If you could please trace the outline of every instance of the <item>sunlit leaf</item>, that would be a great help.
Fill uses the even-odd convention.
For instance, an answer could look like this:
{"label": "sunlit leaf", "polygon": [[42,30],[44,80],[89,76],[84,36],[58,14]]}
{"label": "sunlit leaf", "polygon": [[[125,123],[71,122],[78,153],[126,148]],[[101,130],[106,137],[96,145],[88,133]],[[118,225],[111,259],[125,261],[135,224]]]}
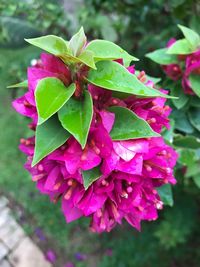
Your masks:
{"label": "sunlit leaf", "polygon": [[195,49],[193,49],[188,41],[189,40],[184,39],[180,39],[182,40],[179,40],[174,43],[168,48],[167,53],[168,54],[179,54],[177,55],[182,54],[182,55],[185,54],[189,54],[195,51]]}
{"label": "sunlit leaf", "polygon": [[110,135],[113,140],[122,140],[135,139],[142,138],[155,137],[160,136],[158,133],[154,132],[146,121],[139,117],[133,112],[130,110],[126,108],[117,106],[108,108],[110,109],[108,110],[114,113],[115,113],[115,122],[111,131]]}
{"label": "sunlit leaf", "polygon": [[47,36],[37,37],[38,38],[25,39],[27,42],[44,50],[48,52],[57,56],[64,54],[69,54],[69,49],[66,41],[60,37],[53,35],[45,35]]}
{"label": "sunlit leaf", "polygon": [[133,56],[132,56],[120,47],[114,43],[106,40],[94,40],[87,45],[86,50],[89,50],[93,52],[96,60],[104,60],[123,59],[125,66],[129,66],[129,64],[131,63],[129,62],[139,60]]}
{"label": "sunlit leaf", "polygon": [[90,70],[86,79],[91,83],[95,85],[109,90],[141,96],[150,96],[154,97],[159,96],[167,98],[173,98],[163,93],[162,93],[157,90],[147,86],[137,79],[136,75],[134,75],[127,71],[127,69],[118,63],[117,62],[109,61],[101,61],[96,63],[97,70]]}
{"label": "sunlit leaf", "polygon": [[52,78],[45,78],[39,81],[38,86],[37,84],[35,95],[37,111],[38,111],[39,119],[38,124],[41,124],[54,114],[68,101],[75,91],[75,84],[71,84],[68,88],[63,84],[61,80],[54,78],[50,77]]}
{"label": "sunlit leaf", "polygon": [[178,62],[177,56],[169,54],[166,53],[168,49],[166,48],[161,48],[163,49],[159,49],[147,54],[146,53],[146,57],[147,57],[157,63],[163,65],[173,64]]}
{"label": "sunlit leaf", "polygon": [[181,25],[178,25],[179,29],[180,28],[186,39],[190,44],[192,48],[197,49],[200,45],[200,38],[199,34],[196,33],[196,32],[189,28]]}

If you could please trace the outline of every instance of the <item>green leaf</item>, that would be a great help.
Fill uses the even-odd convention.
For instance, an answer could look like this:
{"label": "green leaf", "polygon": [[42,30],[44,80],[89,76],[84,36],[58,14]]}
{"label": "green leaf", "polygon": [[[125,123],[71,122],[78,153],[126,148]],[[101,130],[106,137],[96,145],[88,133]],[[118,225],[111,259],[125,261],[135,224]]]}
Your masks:
{"label": "green leaf", "polygon": [[192,163],[193,165],[196,159],[196,154],[194,149],[180,149],[180,151],[178,151],[179,156],[178,161],[182,164],[188,166],[192,165]]}
{"label": "green leaf", "polygon": [[189,54],[195,51],[196,50],[191,47],[189,42],[185,39],[182,39],[177,41],[168,48],[167,53],[168,54]]}
{"label": "green leaf", "polygon": [[84,50],[78,57],[79,62],[81,62],[90,67],[91,68],[96,70],[96,64],[95,66],[94,56],[93,52],[88,50],[89,51]]}
{"label": "green leaf", "polygon": [[184,136],[178,135],[174,140],[174,145],[178,147],[188,148],[192,149],[196,149],[200,148],[200,139],[197,138],[193,136]]}
{"label": "green leaf", "polygon": [[190,178],[195,176],[200,175],[200,173],[199,162],[192,162],[194,163],[188,166],[187,167],[186,173],[185,176],[186,178]]}
{"label": "green leaf", "polygon": [[195,127],[199,132],[200,130],[200,110],[197,108],[193,108],[191,109],[190,109],[188,114],[189,118],[190,121],[194,128]]}
{"label": "green leaf", "polygon": [[85,91],[83,99],[76,99],[72,98],[60,109],[58,113],[59,119],[61,122],[62,126],[72,134],[81,145],[83,149],[84,148],[86,143],[93,114],[93,107],[92,98],[89,92]]}
{"label": "green leaf", "polygon": [[36,135],[35,148],[33,160],[32,165],[33,166],[35,165],[46,156],[62,145],[66,142],[70,135],[61,125],[56,115],[52,117],[47,121],[41,125],[38,125],[36,129]]}
{"label": "green leaf", "polygon": [[[20,49],[26,45],[25,41],[24,43],[24,38],[31,38],[39,35],[41,33],[40,32],[35,25],[32,25],[27,19],[19,18],[12,16],[0,16],[0,26],[1,32],[0,47],[6,48],[6,49],[10,48],[14,50],[16,50],[16,48],[20,48]],[[2,15],[5,12],[1,12]],[[8,8],[9,10],[9,6],[8,4]]]}
{"label": "green leaf", "polygon": [[194,107],[200,108],[200,98],[198,98],[195,96],[191,96],[190,103],[191,106]]}
{"label": "green leaf", "polygon": [[129,66],[131,61],[137,61],[138,59],[133,56],[132,56],[120,47],[114,43],[106,40],[94,40],[87,45],[86,50],[89,50],[93,52],[94,54],[94,56],[97,61],[102,60],[106,60],[123,59],[125,66]]}
{"label": "green leaf", "polygon": [[193,180],[197,187],[200,188],[200,173],[196,175],[193,177]]}
{"label": "green leaf", "polygon": [[173,143],[174,136],[174,132],[175,122],[172,118],[170,121],[170,129],[166,129],[166,128],[162,131],[162,135],[165,140],[171,144]]}
{"label": "green leaf", "polygon": [[183,132],[184,133],[190,134],[194,132],[194,129],[190,122],[186,113],[181,110],[177,110],[173,109],[172,114],[171,114],[173,119],[175,120],[175,129],[176,129]]}
{"label": "green leaf", "polygon": [[37,111],[38,111],[39,119],[38,124],[41,124],[58,111],[69,99],[73,94],[75,91],[75,84],[71,84],[68,88],[63,84],[61,80],[54,78],[50,77],[52,78],[45,78],[39,81],[39,82],[36,88],[35,94]]}
{"label": "green leaf", "polygon": [[159,134],[153,131],[147,122],[139,117],[133,112],[126,108],[117,106],[108,108],[111,112],[115,113],[115,122],[110,134],[111,138],[114,140],[121,140],[136,139],[141,138],[156,137],[160,136]]}
{"label": "green leaf", "polygon": [[29,39],[25,39],[27,42],[48,52],[57,56],[59,56],[63,54],[69,54],[69,49],[65,40],[57,36],[53,35],[47,35],[41,37]]}
{"label": "green leaf", "polygon": [[23,87],[27,88],[28,86],[28,81],[26,80],[24,81],[23,81],[19,83],[7,86],[7,88],[16,88]]}
{"label": "green leaf", "polygon": [[71,49],[72,53],[74,56],[78,56],[80,55],[82,50],[85,45],[87,40],[85,35],[83,27],[81,27],[79,31],[74,35],[72,37],[69,42],[69,48]]}
{"label": "green leaf", "polygon": [[181,25],[178,25],[178,26],[181,30],[186,39],[190,44],[192,48],[196,50],[200,45],[200,38],[199,34],[196,33],[196,32],[189,28]]}
{"label": "green leaf", "polygon": [[163,49],[159,49],[147,54],[146,53],[146,57],[147,57],[157,63],[163,65],[173,64],[178,62],[177,57],[178,56],[167,54],[166,51],[167,53],[168,48],[161,48]]}
{"label": "green leaf", "polygon": [[140,96],[147,96],[156,97],[158,96],[168,98],[173,98],[171,97],[159,92],[158,90],[145,86],[143,83],[138,80],[136,76],[128,72],[125,67],[116,62],[110,61],[101,61],[96,63],[97,70],[90,70],[86,79],[91,83],[95,85],[109,90],[121,92]]}
{"label": "green leaf", "polygon": [[173,206],[173,198],[171,185],[167,184],[163,185],[162,186],[157,188],[158,193],[162,201],[165,205]]}
{"label": "green leaf", "polygon": [[84,186],[85,190],[87,190],[91,184],[99,178],[100,178],[101,174],[102,175],[100,171],[99,167],[95,167],[95,168],[85,171],[82,171],[83,181]]}
{"label": "green leaf", "polygon": [[189,79],[191,86],[192,90],[195,92],[198,97],[200,97],[200,75],[195,74],[191,74],[189,77]]}
{"label": "green leaf", "polygon": [[172,101],[174,105],[177,109],[181,109],[182,108],[188,103],[189,99],[188,95],[186,95],[182,89],[182,88],[180,84],[176,84],[173,86],[172,84],[171,88],[170,92],[171,91],[173,95],[179,97],[176,99],[172,99]]}

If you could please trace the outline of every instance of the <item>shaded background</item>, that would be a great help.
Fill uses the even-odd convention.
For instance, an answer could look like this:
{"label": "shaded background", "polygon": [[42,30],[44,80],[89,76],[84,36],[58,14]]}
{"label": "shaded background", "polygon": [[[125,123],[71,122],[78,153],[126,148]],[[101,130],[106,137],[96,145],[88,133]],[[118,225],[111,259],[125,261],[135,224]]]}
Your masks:
{"label": "shaded background", "polygon": [[67,226],[61,213],[59,203],[55,205],[49,202],[46,196],[39,195],[28,174],[22,167],[26,159],[17,149],[20,138],[30,136],[31,132],[26,127],[28,120],[15,113],[11,107],[11,100],[23,93],[23,89],[6,89],[7,85],[19,82],[26,78],[26,68],[34,58],[38,58],[41,51],[26,44],[23,39],[48,34],[56,34],[68,39],[83,25],[89,40],[95,38],[102,38],[110,40],[119,44],[142,61],[136,64],[137,69],[143,69],[149,74],[156,76],[163,76],[159,66],[144,58],[144,54],[158,48],[164,47],[169,38],[181,36],[175,24],[190,26],[198,32],[200,28],[200,2],[192,0],[149,0],[112,0],[108,1],[98,0],[51,1],[47,0],[0,0],[0,95],[1,99],[0,114],[0,151],[1,155],[0,168],[0,192],[8,196],[12,203],[17,219],[24,228],[41,247],[45,253],[49,248],[56,252],[57,258],[55,266],[61,267],[68,261],[72,261],[76,267],[145,267],[151,266],[174,267],[199,266],[200,258],[200,241],[199,190],[190,179],[185,179],[179,169],[175,172],[179,183],[173,190],[175,202],[173,207],[166,207],[164,211],[160,212],[160,218],[157,222],[143,223],[142,228],[142,233],[138,233],[125,223],[108,234],[95,235],[87,231],[88,219],[82,219]]}

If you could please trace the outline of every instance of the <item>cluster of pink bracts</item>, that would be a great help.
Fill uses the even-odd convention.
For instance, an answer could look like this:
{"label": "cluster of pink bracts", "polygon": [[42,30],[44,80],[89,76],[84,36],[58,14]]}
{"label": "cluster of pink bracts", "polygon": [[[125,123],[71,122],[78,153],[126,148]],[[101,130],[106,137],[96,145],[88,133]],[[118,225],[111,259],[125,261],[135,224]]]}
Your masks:
{"label": "cluster of pink bracts", "polygon": [[[117,223],[121,224],[123,218],[127,220],[131,225],[139,230],[141,220],[155,220],[158,216],[157,210],[162,209],[163,204],[155,188],[168,183],[175,184],[176,180],[173,176],[173,168],[176,162],[177,154],[170,146],[166,145],[162,137],[121,141],[113,141],[109,134],[115,120],[115,114],[105,110],[111,106],[120,106],[128,108],[147,121],[156,132],[160,133],[163,126],[169,127],[168,116],[171,110],[165,103],[165,98],[141,98],[131,97],[122,100],[112,96],[112,92],[89,84],[88,89],[92,95],[94,107],[94,114],[86,146],[82,151],[80,144],[71,136],[66,143],[43,159],[36,166],[31,167],[34,150],[35,137],[21,140],[20,149],[29,157],[25,166],[32,176],[32,180],[37,183],[37,186],[41,193],[48,194],[54,203],[61,198],[63,211],[67,222],[75,220],[82,216],[91,217],[90,229],[95,232],[110,231]],[[13,107],[23,115],[32,118],[31,129],[35,130],[37,122],[37,113],[34,96],[34,91],[39,80],[46,77],[57,77],[66,84],[70,83],[70,72],[66,65],[53,55],[42,54],[41,59],[35,66],[28,68],[28,92],[13,102]],[[102,176],[86,190],[84,188],[81,170],[88,170],[100,165]],[[152,86],[152,81],[145,81],[144,71],[137,77]],[[129,71],[134,73],[134,67],[129,67]]]}
{"label": "cluster of pink bracts", "polygon": [[[178,58],[179,63],[175,64],[163,65],[162,67],[167,76],[174,81],[181,80],[183,89],[186,94],[194,95],[194,93],[191,87],[189,79],[190,74],[194,73],[195,74],[199,74],[200,76],[200,50],[199,50],[195,52],[187,55],[178,55],[177,60]],[[167,47],[171,47],[170,46],[177,41],[173,38],[168,42]]]}

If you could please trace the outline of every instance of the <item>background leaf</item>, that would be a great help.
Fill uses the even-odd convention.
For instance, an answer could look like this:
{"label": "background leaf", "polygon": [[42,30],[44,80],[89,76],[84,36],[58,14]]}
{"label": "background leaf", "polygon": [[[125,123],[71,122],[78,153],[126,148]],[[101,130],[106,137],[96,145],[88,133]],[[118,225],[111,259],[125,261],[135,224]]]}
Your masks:
{"label": "background leaf", "polygon": [[154,61],[155,62],[159,64],[164,65],[173,64],[178,62],[177,56],[175,55],[168,54],[166,53],[168,49],[166,48],[161,48],[163,49],[159,49],[152,52],[151,53],[147,53],[146,56],[147,57]]}
{"label": "background leaf", "polygon": [[189,82],[190,80],[192,90],[195,92],[198,97],[200,97],[200,75],[192,74],[189,76]]}
{"label": "background leaf", "polygon": [[193,126],[194,127],[199,131],[200,131],[200,110],[196,108],[197,109],[193,108],[191,110],[190,108],[188,115],[189,113],[189,118],[191,123]]}
{"label": "background leaf", "polygon": [[185,94],[182,88],[181,84],[177,83],[170,86],[170,90],[173,96],[179,97],[176,99],[172,99],[172,101],[174,105],[177,109],[181,109],[182,108],[187,104],[189,100],[189,96]]}
{"label": "background leaf", "polygon": [[200,38],[199,34],[196,33],[196,32],[189,28],[181,25],[178,25],[179,29],[180,28],[186,39],[190,44],[193,49],[197,49],[200,44]]}
{"label": "background leaf", "polygon": [[168,54],[183,54],[181,55],[189,54],[195,51],[195,49],[191,48],[190,44],[186,39],[182,39],[177,41],[169,47],[167,51]]}
{"label": "background leaf", "polygon": [[157,188],[158,193],[161,199],[165,205],[173,206],[173,198],[171,186],[170,184],[165,184],[167,185],[162,185],[162,186]]}
{"label": "background leaf", "polygon": [[42,33],[30,23],[25,20],[21,18],[8,17],[4,16],[0,16],[0,27],[2,30],[1,34],[4,36],[4,40],[0,42],[0,47],[9,48],[20,48],[25,46],[27,44],[24,42],[24,38],[29,38],[37,36]]}
{"label": "background leaf", "polygon": [[182,136],[181,135],[177,136],[174,140],[174,145],[179,147],[188,148],[195,149],[200,148],[200,139],[193,136]]}

